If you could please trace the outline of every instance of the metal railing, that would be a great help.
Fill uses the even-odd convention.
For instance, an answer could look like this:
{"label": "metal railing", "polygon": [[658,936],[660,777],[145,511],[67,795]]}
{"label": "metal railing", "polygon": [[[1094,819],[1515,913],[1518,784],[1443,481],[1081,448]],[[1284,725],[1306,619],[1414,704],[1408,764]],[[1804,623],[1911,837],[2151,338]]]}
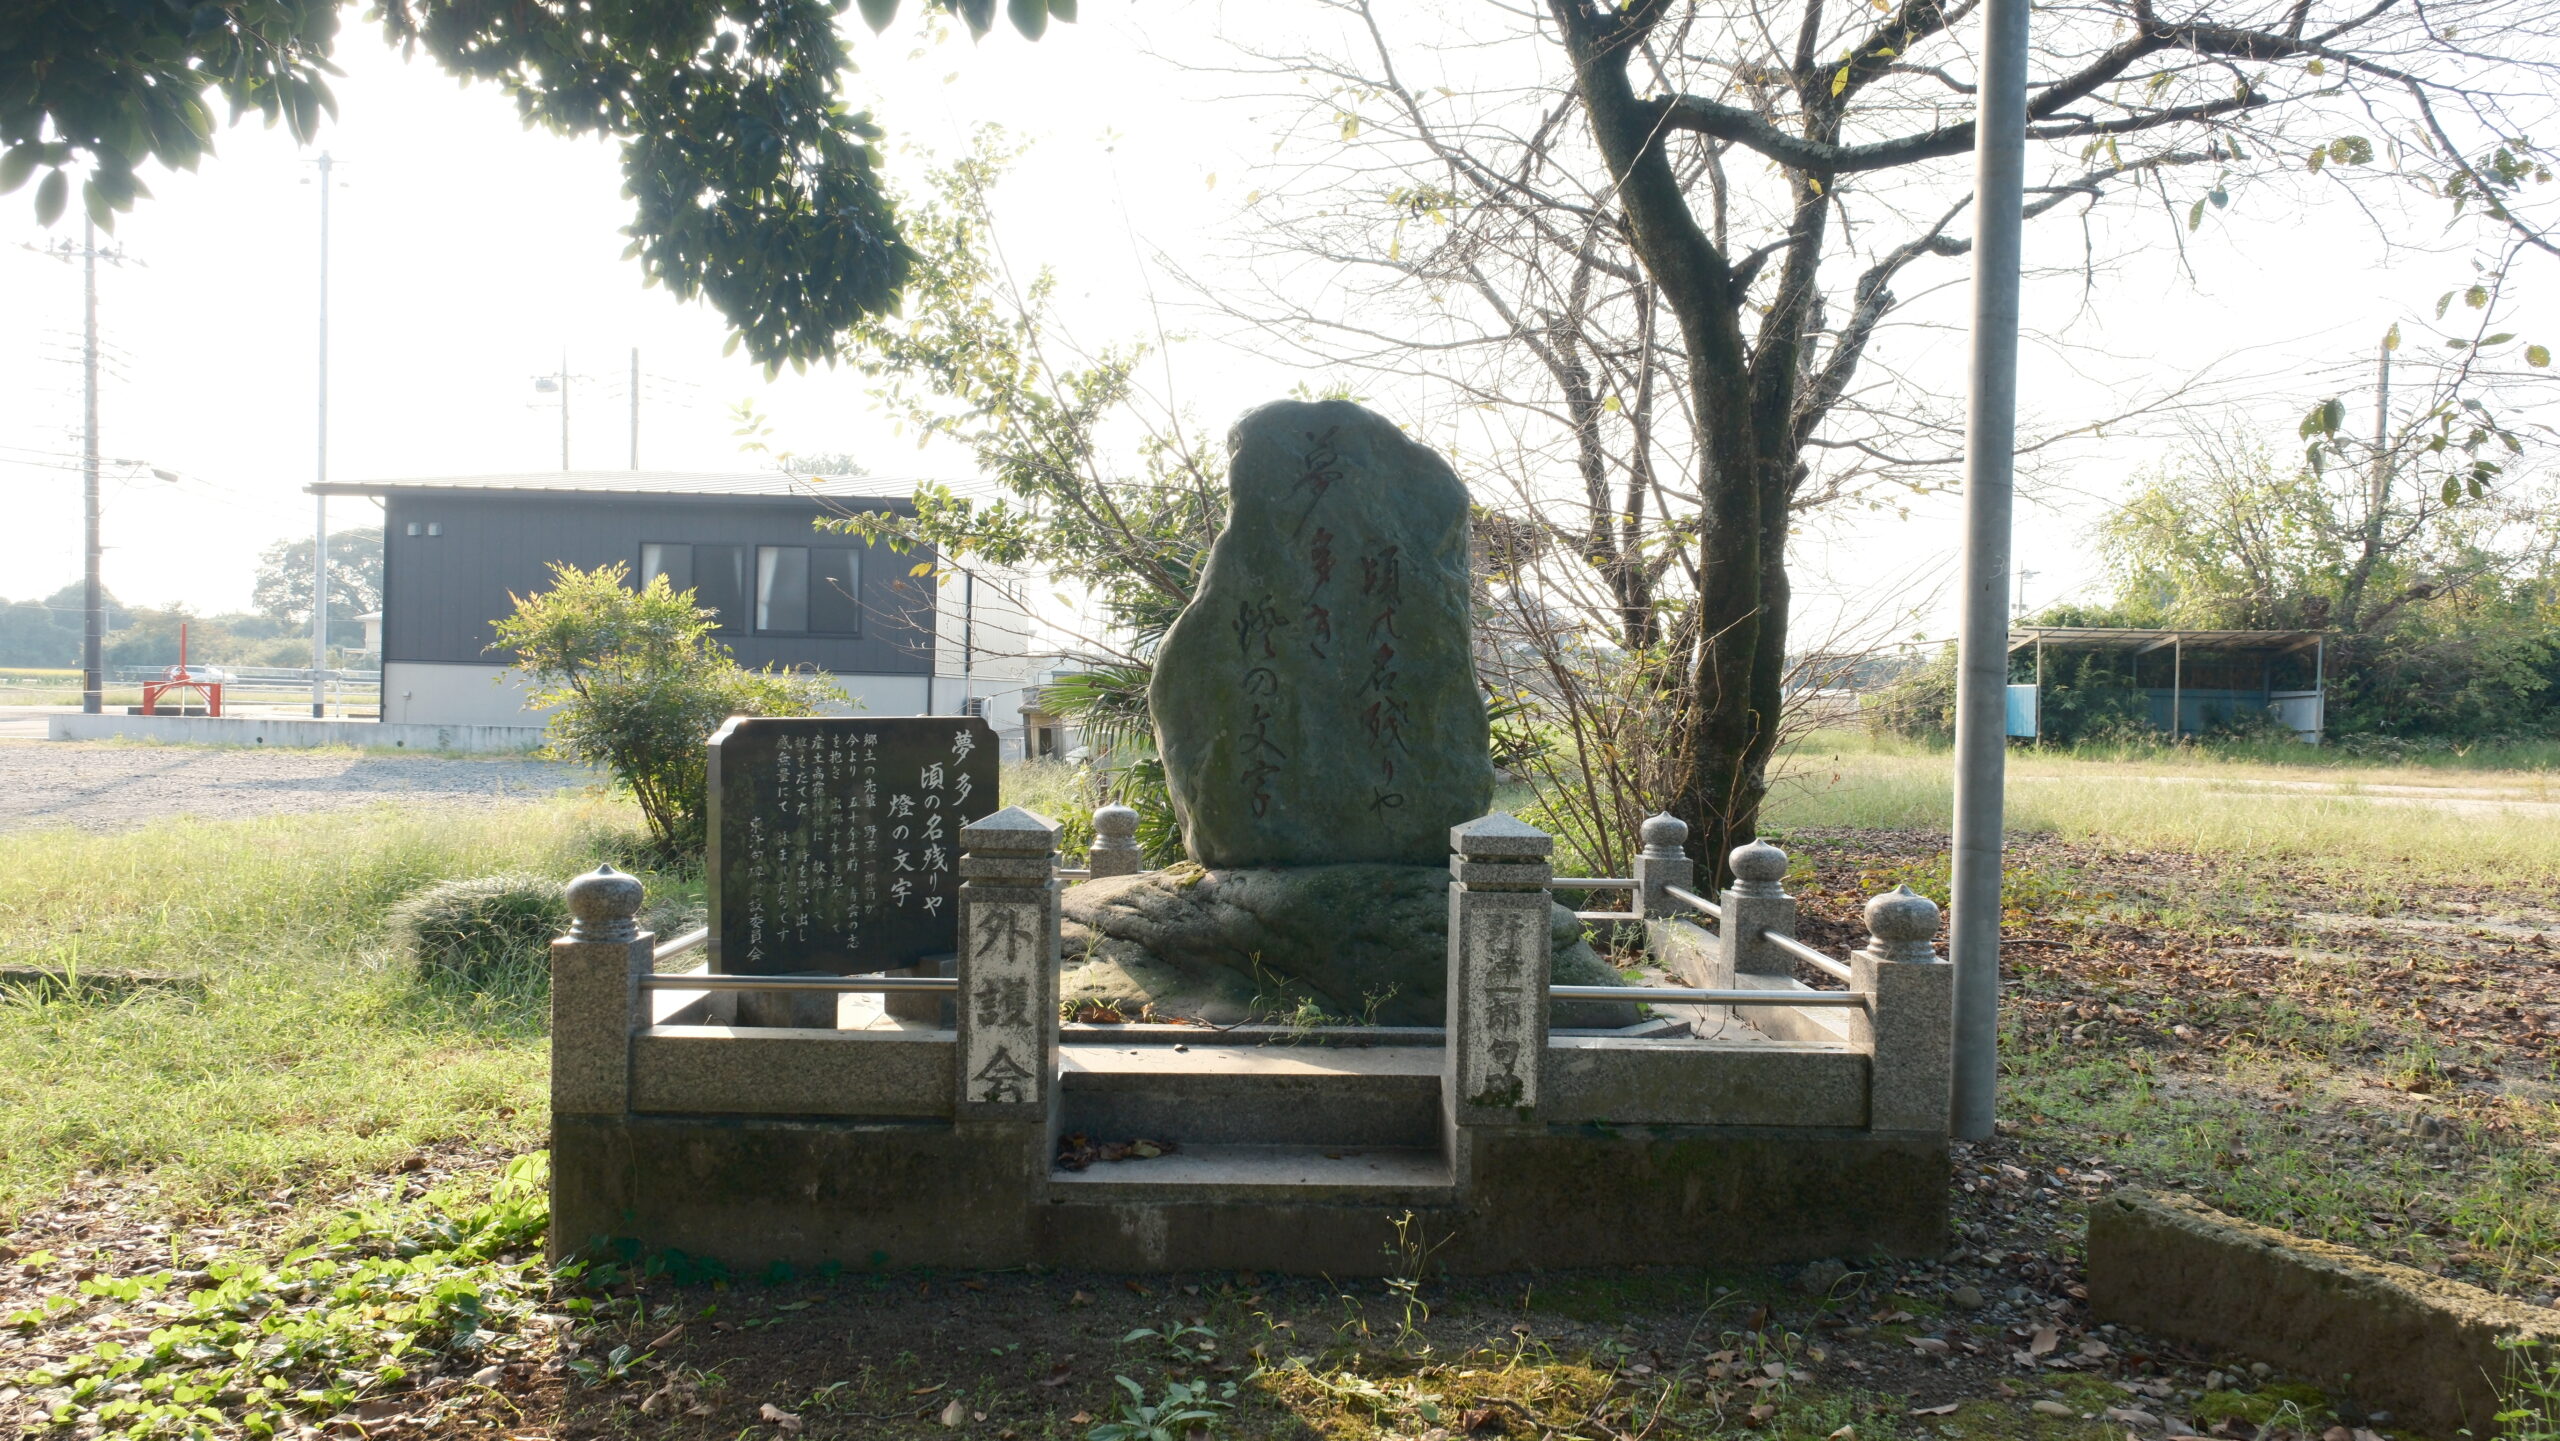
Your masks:
{"label": "metal railing", "polygon": [[1549,882],[1550,888],[1572,889],[1633,890],[1638,883],[1632,878],[1610,877],[1555,877]]}
{"label": "metal railing", "polygon": [[1683,887],[1667,885],[1662,888],[1662,893],[1670,899],[1690,907],[1713,919],[1722,920],[1723,911],[1721,905]]}
{"label": "metal railing", "polygon": [[696,972],[643,976],[639,983],[643,990],[819,992],[846,993],[880,992],[956,994],[960,986],[957,977],[758,975]]}
{"label": "metal railing", "polygon": [[653,954],[654,961],[662,963],[672,958],[700,948],[707,944],[710,933],[707,926],[690,931],[658,945]]}
{"label": "metal railing", "polygon": [[1865,992],[1705,989],[1692,988],[1550,985],[1548,994],[1554,1000],[1635,1002],[1651,1004],[1690,1004],[1773,1007],[1869,1007],[1872,998]]}
{"label": "metal railing", "polygon": [[1777,949],[1825,974],[1845,982],[1852,980],[1854,975],[1850,966],[1787,935],[1774,931],[1762,931],[1762,939]]}

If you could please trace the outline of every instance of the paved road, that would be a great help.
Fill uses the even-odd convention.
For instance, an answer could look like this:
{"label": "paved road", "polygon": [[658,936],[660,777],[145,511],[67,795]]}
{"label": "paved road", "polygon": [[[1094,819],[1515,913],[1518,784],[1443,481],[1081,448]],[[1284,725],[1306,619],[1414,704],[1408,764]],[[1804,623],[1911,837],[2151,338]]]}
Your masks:
{"label": "paved road", "polygon": [[0,830],[62,825],[94,830],[122,830],[171,813],[223,818],[311,812],[362,806],[389,799],[476,805],[539,799],[593,784],[593,773],[580,768],[517,757],[485,759],[351,755],[346,752],[179,747],[44,741],[0,738]]}

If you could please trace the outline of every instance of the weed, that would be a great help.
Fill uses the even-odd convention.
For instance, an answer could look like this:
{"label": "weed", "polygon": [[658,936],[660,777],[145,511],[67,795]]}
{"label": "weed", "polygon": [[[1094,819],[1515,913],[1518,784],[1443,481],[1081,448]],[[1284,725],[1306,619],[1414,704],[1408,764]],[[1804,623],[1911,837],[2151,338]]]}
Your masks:
{"label": "weed", "polygon": [[2498,1441],[2560,1441],[2560,1356],[2548,1355],[2549,1349],[2524,1336],[2502,1338],[2497,1344],[2508,1353],[2509,1367],[2502,1398],[2502,1408],[2494,1417],[2499,1426]]}
{"label": "weed", "polygon": [[[123,1437],[194,1436],[235,1425],[249,1436],[270,1437],[296,1415],[327,1416],[442,1364],[479,1365],[495,1344],[534,1316],[545,1284],[535,1251],[548,1225],[547,1168],[540,1154],[518,1159],[482,1204],[465,1206],[454,1196],[434,1196],[408,1210],[349,1212],[330,1225],[318,1244],[298,1248],[272,1264],[241,1255],[217,1261],[200,1273],[157,1272],[82,1282],[83,1296],[120,1305],[126,1322],[149,1317],[148,1332],[138,1341],[102,1340],[19,1378],[19,1384],[51,1394],[49,1409],[53,1424]],[[11,1318],[27,1330],[65,1322],[61,1314],[40,1318]]]}
{"label": "weed", "polygon": [[1232,1407],[1233,1383],[1220,1387],[1220,1398],[1211,1398],[1209,1382],[1168,1382],[1160,1400],[1149,1404],[1145,1388],[1127,1376],[1115,1376],[1115,1381],[1128,1395],[1116,1408],[1116,1419],[1096,1424],[1086,1434],[1086,1441],[1185,1441],[1195,1433],[1216,1431]]}

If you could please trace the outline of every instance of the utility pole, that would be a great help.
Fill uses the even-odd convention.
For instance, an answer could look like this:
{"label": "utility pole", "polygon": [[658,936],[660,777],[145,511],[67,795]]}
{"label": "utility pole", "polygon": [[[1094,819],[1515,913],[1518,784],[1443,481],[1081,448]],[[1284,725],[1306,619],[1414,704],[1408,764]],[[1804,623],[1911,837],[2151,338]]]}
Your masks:
{"label": "utility pole", "polygon": [[128,258],[120,248],[99,249],[94,219],[84,216],[82,241],[75,252],[68,241],[24,248],[68,262],[76,252],[83,269],[83,426],[82,463],[84,510],[84,548],[82,678],[83,713],[96,714],[103,710],[103,640],[105,632],[105,597],[101,574],[101,467],[99,374],[100,352],[97,264],[100,259],[120,264]]}
{"label": "utility pole", "polygon": [[333,158],[326,150],[313,162],[318,168],[320,238],[318,274],[317,412],[312,634],[312,674],[311,715],[325,719],[327,695],[327,646],[330,575],[325,492],[319,490],[328,480],[328,388],[330,199]]}
{"label": "utility pole", "polygon": [[1958,1139],[1982,1139],[1994,1134],[2005,779],[2008,575],[2011,557],[2027,66],[2031,0],[1985,0],[1977,106],[1974,271],[1966,461],[1965,526],[1956,751],[1957,755],[1950,956],[1955,968],[1951,1132]]}
{"label": "utility pole", "polygon": [[639,350],[636,346],[631,349],[629,369],[629,456],[628,469],[636,472],[639,468],[639,441],[641,376]]}
{"label": "utility pole", "polygon": [[104,622],[100,529],[101,499],[99,423],[99,346],[96,268],[98,255],[94,221],[84,215],[83,254],[84,292],[84,431],[82,459],[85,531],[82,708],[85,714],[100,714],[103,708],[103,676],[102,657]]}
{"label": "utility pole", "polygon": [[[570,386],[573,378],[567,369],[565,346],[557,372],[534,376],[533,387],[538,394],[558,394],[561,416],[560,420],[561,470],[565,472],[570,469]],[[635,421],[635,450],[636,454],[636,425]]]}
{"label": "utility pole", "polygon": [[2039,573],[2021,567],[2017,573],[2017,587],[2014,614],[2017,620],[2023,621],[2027,614],[2027,581]]}

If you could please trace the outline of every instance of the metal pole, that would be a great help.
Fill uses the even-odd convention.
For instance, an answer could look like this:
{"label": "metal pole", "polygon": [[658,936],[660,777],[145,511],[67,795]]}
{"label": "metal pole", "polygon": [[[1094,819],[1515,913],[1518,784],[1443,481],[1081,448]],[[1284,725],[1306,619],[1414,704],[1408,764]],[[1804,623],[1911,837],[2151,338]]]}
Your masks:
{"label": "metal pole", "polygon": [[566,365],[565,347],[561,357],[559,375],[561,422],[561,469],[564,473],[570,469],[570,378]]}
{"label": "metal pole", "polygon": [[2015,421],[2029,0],[1987,0],[1983,13],[1982,69],[1977,104],[1974,277],[1966,478],[1966,544],[1963,568],[1951,934],[1955,989],[1951,1130],[1959,1138],[1980,1139],[1993,1135],[1996,1093],[2005,749],[2005,695]]}
{"label": "metal pole", "polygon": [[2180,637],[2173,642],[2173,689],[2170,737],[2173,743],[2179,738],[2182,732],[2183,652],[2183,639]]}
{"label": "metal pole", "polygon": [[320,208],[317,415],[312,633],[312,675],[311,715],[324,719],[327,709],[326,681],[329,575],[327,548],[326,495],[317,491],[328,479],[328,380],[329,216],[332,158],[326,151],[317,159]]}
{"label": "metal pole", "polygon": [[966,571],[964,575],[964,614],[962,675],[964,692],[962,714],[969,714],[975,697],[973,675],[974,639],[974,571]]}
{"label": "metal pole", "polygon": [[636,472],[639,468],[640,393],[641,379],[639,349],[635,346],[630,351],[629,384],[629,470]]}
{"label": "metal pole", "polygon": [[84,218],[83,264],[84,278],[84,416],[83,467],[85,540],[82,663],[82,710],[96,715],[103,710],[103,675],[104,595],[101,577],[98,299],[96,274],[97,252],[94,221]]}

